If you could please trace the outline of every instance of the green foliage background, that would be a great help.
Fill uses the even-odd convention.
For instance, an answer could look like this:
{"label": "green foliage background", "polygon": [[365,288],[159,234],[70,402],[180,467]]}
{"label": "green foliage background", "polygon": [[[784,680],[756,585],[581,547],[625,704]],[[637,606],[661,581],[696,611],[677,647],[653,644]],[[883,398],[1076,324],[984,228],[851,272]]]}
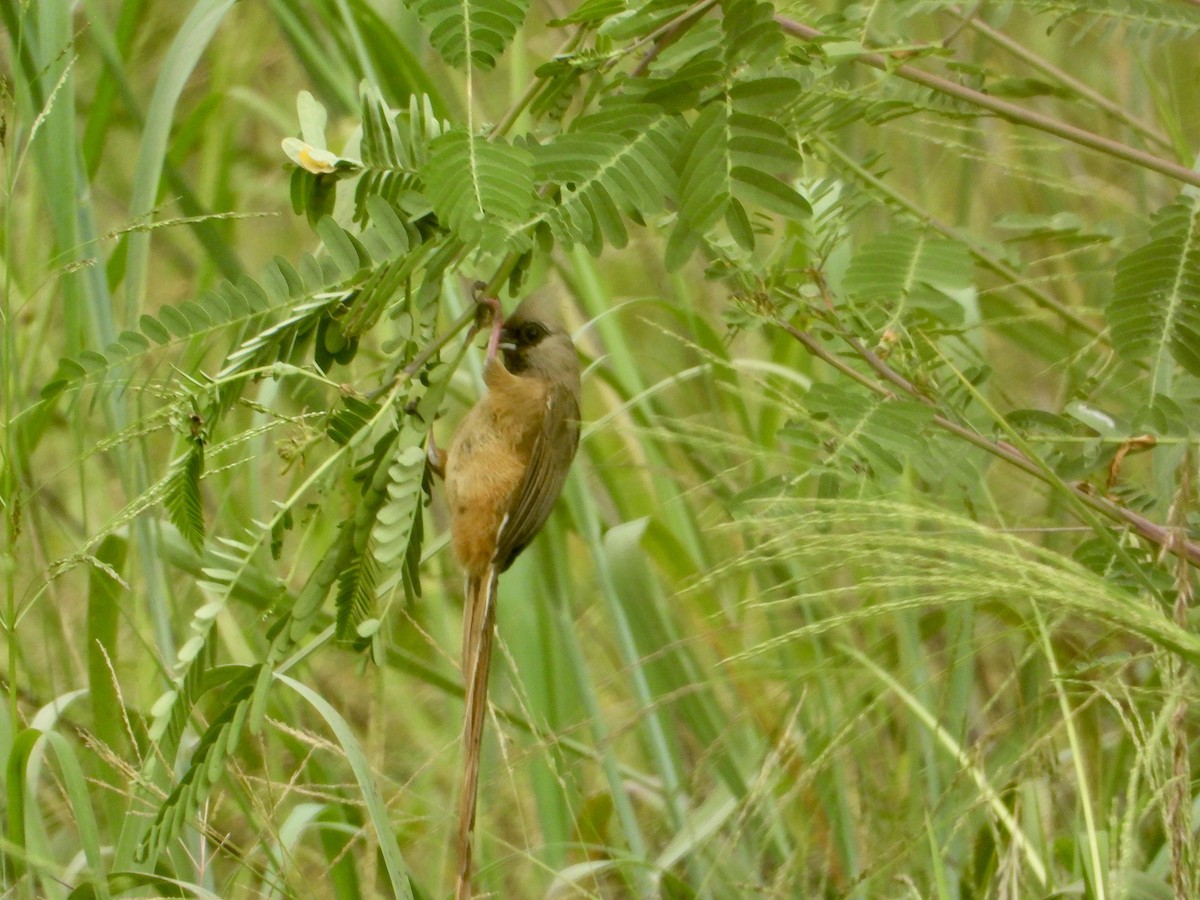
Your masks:
{"label": "green foliage background", "polygon": [[4,35],[0,505],[3,815],[0,879],[11,896],[436,897],[448,891],[461,698],[458,658],[460,591],[424,449],[478,396],[480,352],[464,342],[476,280],[511,304],[533,290],[559,297],[585,363],[585,439],[556,516],[504,580],[479,828],[479,888],[496,896],[1196,897],[1196,714],[1197,427],[1200,422],[1200,174],[1195,0],[810,3],[463,0],[264,0],[1,2]]}

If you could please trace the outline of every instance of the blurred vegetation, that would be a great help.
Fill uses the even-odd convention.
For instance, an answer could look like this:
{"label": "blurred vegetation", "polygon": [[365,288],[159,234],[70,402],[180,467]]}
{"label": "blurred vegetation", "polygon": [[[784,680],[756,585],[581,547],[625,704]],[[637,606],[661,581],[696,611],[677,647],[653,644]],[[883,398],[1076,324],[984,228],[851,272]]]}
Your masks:
{"label": "blurred vegetation", "polygon": [[476,851],[478,890],[500,897],[1197,897],[1196,567],[1200,562],[1197,431],[1200,420],[1200,190],[1196,0],[798,2],[430,0],[0,2],[3,23],[0,528],[0,754],[5,794],[0,876],[7,897],[436,897],[448,893],[462,691],[457,663],[462,591],[423,451],[431,428],[443,441],[479,391],[481,352],[464,341],[477,280],[510,306],[532,290],[559,297],[585,363],[585,439],[562,500],[545,531],[504,578]]}

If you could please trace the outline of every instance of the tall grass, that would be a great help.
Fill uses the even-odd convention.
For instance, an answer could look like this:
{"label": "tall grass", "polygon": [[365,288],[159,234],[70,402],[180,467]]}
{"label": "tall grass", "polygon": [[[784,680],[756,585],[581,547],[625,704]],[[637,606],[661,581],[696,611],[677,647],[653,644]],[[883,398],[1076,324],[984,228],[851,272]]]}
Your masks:
{"label": "tall grass", "polygon": [[[499,897],[1194,897],[1195,685],[1194,570],[1114,526],[1098,541],[1068,476],[1041,477],[947,435],[882,448],[901,464],[878,478],[853,423],[814,405],[815,386],[845,386],[847,377],[708,278],[700,260],[668,272],[662,235],[648,226],[624,249],[558,251],[534,264],[529,287],[560,297],[585,362],[585,434],[556,516],[501,582],[498,647],[479,813],[478,888]],[[562,46],[560,5],[540,3],[483,92],[437,62],[400,4],[360,0],[22,3],[6,2],[0,368],[3,415],[0,759],[6,795],[0,881],[11,897],[159,896],[284,897],[444,896],[449,888],[460,713],[460,577],[445,550],[443,510],[428,509],[419,601],[409,603],[399,578],[383,594],[382,651],[365,655],[335,640],[332,609],[278,667],[262,730],[244,737],[201,794],[196,815],[151,867],[128,844],[129,820],[155,815],[222,704],[235,667],[263,660],[273,608],[306,577],[337,533],[328,495],[353,515],[354,481],[310,487],[329,458],[321,416],[345,394],[382,384],[401,325],[385,324],[348,368],[250,381],[205,447],[202,548],[167,522],[164,479],[189,444],[192,391],[248,333],[177,342],[50,401],[39,400],[63,356],[87,361],[150,313],[320,244],[291,203],[280,139],[295,132],[296,94],[308,89],[329,108],[331,147],[351,136],[363,77],[397,106],[423,91],[441,115],[494,122],[521,108],[533,72]],[[991,380],[935,385],[978,396],[972,424],[995,443],[1017,441],[1001,414],[1023,407],[1062,411],[1091,426],[1105,410],[1130,417],[1149,402],[1143,372],[1113,361],[1101,316],[1115,261],[1180,185],[1118,157],[1000,120],[880,117],[812,135],[802,184],[844,243],[826,262],[835,271],[877,232],[925,224],[958,240],[983,274],[952,370],[989,369]],[[853,15],[862,42],[916,50],[949,35],[960,62],[1007,75],[1053,117],[1190,166],[1198,142],[1194,53],[1152,15],[1073,17],[1047,34],[1056,4],[1018,3],[1006,22],[962,21],[942,2],[902,5],[793,4],[779,13],[843,33]],[[1120,458],[1117,487],[1150,519],[1195,534],[1196,428]],[[212,689],[183,726],[179,754],[153,767],[149,730],[179,655],[203,628]],[[434,428],[441,440],[479,391],[479,352],[469,349]],[[1029,453],[1048,461],[1085,443],[1113,453],[1128,434],[1073,435],[1049,430]],[[226,601],[212,586],[225,549],[244,549],[251,534],[266,537]],[[469,263],[445,284],[442,328],[469,309]],[[874,86],[846,46],[839,82],[849,98]],[[299,497],[273,558],[269,523],[289,497]],[[1174,374],[1179,401],[1198,398],[1194,376]]]}

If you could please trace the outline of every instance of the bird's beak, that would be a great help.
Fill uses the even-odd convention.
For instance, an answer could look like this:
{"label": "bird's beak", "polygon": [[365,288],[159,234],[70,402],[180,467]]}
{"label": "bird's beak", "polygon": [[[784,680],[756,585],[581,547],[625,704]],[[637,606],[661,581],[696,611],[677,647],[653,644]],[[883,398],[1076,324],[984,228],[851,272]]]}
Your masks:
{"label": "bird's beak", "polygon": [[517,346],[515,342],[510,340],[506,341],[502,341],[497,344],[498,348],[504,351],[514,351]]}

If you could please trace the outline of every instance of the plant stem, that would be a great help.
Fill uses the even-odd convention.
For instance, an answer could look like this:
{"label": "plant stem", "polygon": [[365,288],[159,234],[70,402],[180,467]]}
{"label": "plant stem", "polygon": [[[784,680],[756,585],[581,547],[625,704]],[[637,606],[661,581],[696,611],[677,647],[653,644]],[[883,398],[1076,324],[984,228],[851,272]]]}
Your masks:
{"label": "plant stem", "polygon": [[1054,79],[1074,93],[1087,100],[1110,117],[1123,123],[1149,141],[1169,151],[1173,148],[1170,140],[1151,126],[1133,116],[1127,109],[1033,52],[1029,48],[1000,31],[992,28],[976,16],[967,17],[961,9],[951,7],[951,12],[963,18],[964,23],[984,37],[1020,59],[1034,69]]}
{"label": "plant stem", "polygon": [[[1078,502],[1108,519],[1128,527],[1149,543],[1200,568],[1200,543],[1188,539],[1176,529],[1164,526],[1110,500],[1090,493],[1075,485],[1052,481],[1037,463],[1016,447],[1006,442],[990,439],[940,414],[934,414],[933,421],[938,427],[1007,462],[1044,483],[1065,487]],[[898,391],[930,406],[935,405],[918,387],[898,373],[856,339],[849,338],[851,345],[864,361],[885,381],[895,387],[896,391],[860,372],[836,356],[812,335],[785,321],[776,320],[777,325],[801,344],[811,353],[853,380],[881,396],[895,399]]]}
{"label": "plant stem", "polygon": [[[1181,182],[1200,187],[1200,173],[1173,162],[1034,111],[969,88],[945,78],[925,72],[910,65],[896,63],[889,57],[879,53],[865,52],[855,57],[857,61],[988,111],[1007,121],[1050,134],[1113,157],[1159,173]],[[775,20],[786,34],[816,43],[827,36],[821,31],[783,16],[776,16]]]}

